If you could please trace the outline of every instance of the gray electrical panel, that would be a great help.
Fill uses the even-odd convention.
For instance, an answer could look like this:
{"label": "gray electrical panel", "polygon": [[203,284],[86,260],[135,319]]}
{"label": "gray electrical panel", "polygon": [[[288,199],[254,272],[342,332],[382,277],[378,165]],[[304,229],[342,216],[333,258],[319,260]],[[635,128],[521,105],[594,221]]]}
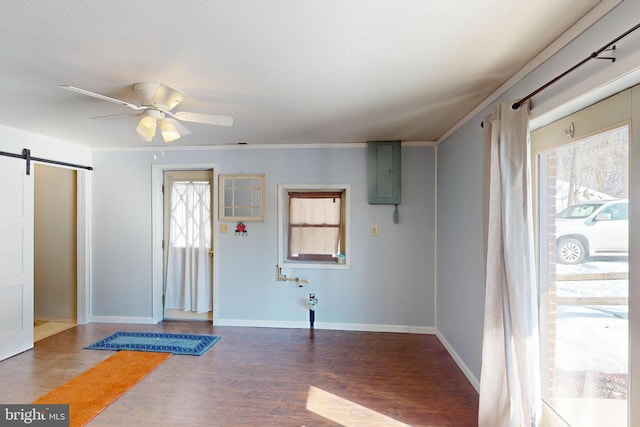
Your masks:
{"label": "gray electrical panel", "polygon": [[367,143],[367,169],[368,191],[368,200],[369,204],[387,204],[396,205],[400,203],[401,178],[401,145],[400,141],[372,141]]}

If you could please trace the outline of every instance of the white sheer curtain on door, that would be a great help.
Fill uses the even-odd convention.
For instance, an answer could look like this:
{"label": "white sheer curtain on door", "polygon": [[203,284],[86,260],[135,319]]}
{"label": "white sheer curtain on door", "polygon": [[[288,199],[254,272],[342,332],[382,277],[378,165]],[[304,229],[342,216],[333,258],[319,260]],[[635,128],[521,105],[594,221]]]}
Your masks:
{"label": "white sheer curtain on door", "polygon": [[539,425],[541,407],[538,320],[537,287],[535,269],[532,212],[531,168],[528,129],[528,101],[517,110],[513,110],[510,103],[501,104],[495,107],[491,116],[484,118],[485,138],[490,138],[489,199],[487,224],[486,273],[485,307],[480,392],[479,427],[526,427]]}
{"label": "white sheer curtain on door", "polygon": [[211,261],[209,255],[211,244],[211,234],[210,187],[209,183],[197,182],[171,182],[171,215],[169,229],[169,240],[167,266],[167,274],[165,286],[165,308],[203,313],[212,310],[211,293]]}

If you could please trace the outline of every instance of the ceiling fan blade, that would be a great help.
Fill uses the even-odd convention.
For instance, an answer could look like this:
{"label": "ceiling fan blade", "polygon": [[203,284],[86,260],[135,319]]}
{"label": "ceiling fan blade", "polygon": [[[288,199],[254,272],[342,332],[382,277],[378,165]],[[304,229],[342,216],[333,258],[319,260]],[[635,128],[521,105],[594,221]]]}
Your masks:
{"label": "ceiling fan blade", "polygon": [[126,113],[121,113],[119,114],[114,114],[98,116],[89,117],[89,119],[102,120],[107,120],[118,119],[126,116],[127,117],[138,117],[142,115],[143,113],[132,114]]}
{"label": "ceiling fan blade", "polygon": [[106,101],[111,102],[125,106],[130,108],[134,110],[143,110],[147,108],[143,106],[138,106],[134,104],[121,100],[103,95],[69,85],[60,85],[61,88],[92,97]]}
{"label": "ceiling fan blade", "polygon": [[220,115],[206,114],[199,113],[181,112],[176,113],[171,115],[180,120],[189,122],[200,123],[222,126],[233,126],[233,117]]}
{"label": "ceiling fan blade", "polygon": [[183,125],[177,120],[170,118],[165,118],[164,121],[171,123],[175,128],[182,136],[191,134],[192,133],[188,128]]}

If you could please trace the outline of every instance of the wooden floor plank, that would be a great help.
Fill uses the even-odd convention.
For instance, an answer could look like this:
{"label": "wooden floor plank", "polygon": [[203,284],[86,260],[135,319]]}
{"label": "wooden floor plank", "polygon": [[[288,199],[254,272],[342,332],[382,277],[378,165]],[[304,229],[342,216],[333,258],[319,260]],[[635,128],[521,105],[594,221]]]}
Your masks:
{"label": "wooden floor plank", "polygon": [[478,395],[436,337],[432,335],[315,330],[312,337],[309,330],[235,327],[213,327],[207,322],[189,322],[168,321],[155,325],[92,324],[81,325],[35,343],[34,349],[0,362],[0,403],[28,403],[110,356],[113,352],[82,349],[116,330],[215,334],[223,338],[202,356],[173,356],[88,424],[94,426],[137,425],[173,426],[177,425],[212,426],[403,426],[460,427],[477,425]]}

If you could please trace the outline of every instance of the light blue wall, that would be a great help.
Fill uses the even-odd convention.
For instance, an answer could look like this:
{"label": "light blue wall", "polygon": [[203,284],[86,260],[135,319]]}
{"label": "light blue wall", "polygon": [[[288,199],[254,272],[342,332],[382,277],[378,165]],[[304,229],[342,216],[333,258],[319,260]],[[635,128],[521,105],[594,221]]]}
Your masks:
{"label": "light blue wall", "polygon": [[[145,318],[152,315],[151,215],[152,163],[216,163],[219,168],[218,173],[265,173],[265,222],[247,222],[248,237],[236,237],[232,230],[235,224],[229,223],[230,234],[220,234],[218,239],[217,302],[217,317],[226,323],[247,324],[276,324],[280,322],[308,322],[308,312],[304,304],[309,292],[315,292],[319,300],[316,318],[317,326],[340,326],[378,329],[427,328],[435,326],[434,302],[435,148],[427,146],[402,148],[402,198],[399,224],[393,224],[393,206],[368,205],[367,200],[366,175],[366,145],[345,148],[321,148],[237,149],[168,151],[155,162],[151,151],[95,152],[93,156],[92,277],[92,315],[102,317]],[[276,184],[303,184],[351,184],[351,270],[288,270],[287,275],[310,279],[312,283],[302,288],[274,280],[277,260],[277,215]],[[378,225],[379,235],[375,237],[368,235],[371,225]]]}
{"label": "light blue wall", "polygon": [[483,135],[475,129],[480,127],[476,122],[475,126],[466,126],[438,147],[438,253],[437,328],[462,359],[471,371],[479,377],[481,359],[479,351],[482,345],[484,290],[483,205]]}
{"label": "light blue wall", "polygon": [[[483,132],[480,124],[484,116],[491,111],[489,107],[473,118],[438,146],[437,152],[438,188],[437,215],[438,219],[437,232],[438,237],[437,252],[437,313],[436,326],[439,332],[470,374],[476,379],[480,379],[484,298],[483,195]],[[638,23],[640,16],[640,2],[627,0],[501,97],[496,103],[519,99],[572,66]],[[607,71],[607,67],[615,67],[638,57],[640,50],[640,34],[634,34],[617,44],[616,65],[606,61],[591,61],[580,69],[534,98],[532,102],[532,116],[537,105],[553,104],[554,100],[565,98],[565,94],[590,84],[590,90],[599,85],[595,77]],[[640,63],[636,60],[636,68]]]}

